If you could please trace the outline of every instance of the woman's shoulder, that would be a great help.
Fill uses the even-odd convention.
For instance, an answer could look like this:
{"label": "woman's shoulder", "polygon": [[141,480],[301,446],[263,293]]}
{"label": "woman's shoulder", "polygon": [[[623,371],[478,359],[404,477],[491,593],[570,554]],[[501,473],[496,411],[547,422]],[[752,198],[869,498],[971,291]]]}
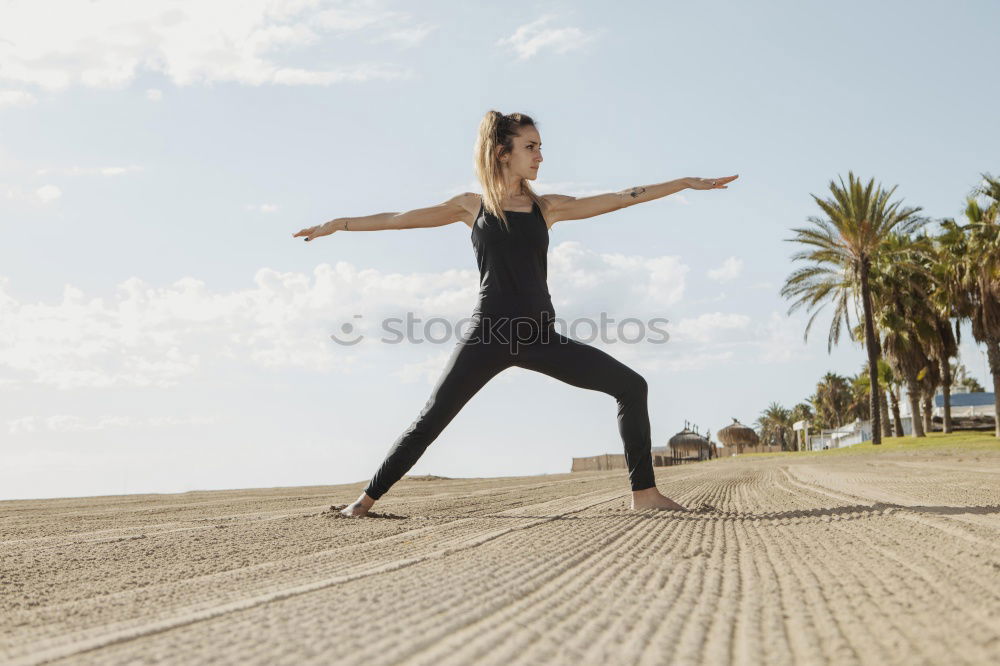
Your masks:
{"label": "woman's shoulder", "polygon": [[465,192],[454,196],[448,203],[459,206],[463,211],[461,221],[471,228],[475,221],[475,219],[478,214],[482,203],[482,199],[480,194],[472,192]]}

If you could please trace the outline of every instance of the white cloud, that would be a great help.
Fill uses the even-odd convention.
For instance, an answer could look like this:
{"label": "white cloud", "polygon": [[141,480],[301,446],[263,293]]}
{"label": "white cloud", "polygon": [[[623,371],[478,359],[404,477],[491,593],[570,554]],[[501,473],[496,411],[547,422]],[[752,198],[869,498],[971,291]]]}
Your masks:
{"label": "white cloud", "polygon": [[557,313],[565,306],[581,315],[593,316],[599,311],[615,312],[627,317],[663,316],[664,309],[679,302],[685,290],[685,277],[690,268],[675,256],[647,257],[614,253],[602,253],[587,249],[580,242],[564,241],[552,248],[548,259],[549,273],[549,287]]}
{"label": "white cloud", "polygon": [[727,295],[724,291],[712,296],[706,297],[694,300],[689,301],[688,304],[689,306],[701,304],[716,303],[721,302],[726,300]]}
{"label": "white cloud", "polygon": [[[751,318],[747,315],[732,313],[713,312],[701,314],[696,317],[682,319],[674,325],[668,327],[672,342],[685,342],[708,343],[728,337],[731,339],[733,332],[747,331],[751,323]],[[746,336],[741,336],[744,340]]]}
{"label": "white cloud", "polygon": [[142,167],[134,165],[123,167],[102,167],[97,170],[97,173],[104,176],[115,176],[127,173],[142,171]]}
{"label": "white cloud", "polygon": [[437,27],[429,24],[424,24],[417,26],[408,26],[393,30],[390,30],[372,39],[372,43],[393,42],[402,47],[407,48],[411,48],[417,46],[425,40]]}
{"label": "white cloud", "polygon": [[0,145],[0,174],[11,173],[20,173],[25,167],[24,162],[14,157],[14,155],[5,149],[3,145]]}
{"label": "white cloud", "polygon": [[37,98],[30,93],[18,90],[0,90],[0,109],[12,107],[24,107],[31,106],[37,103]]}
{"label": "white cloud", "polygon": [[129,165],[126,166],[84,167],[76,166],[61,168],[53,168],[51,167],[36,169],[35,174],[37,176],[53,174],[58,174],[70,176],[87,175],[113,176],[142,171],[143,167],[136,165]]}
{"label": "white cloud", "polygon": [[57,187],[51,184],[47,184],[36,189],[35,194],[38,200],[45,204],[52,202],[60,198],[62,194],[61,190]]}
{"label": "white cloud", "polygon": [[[755,344],[758,349],[757,361],[764,364],[777,363],[785,363],[800,360],[806,360],[814,358],[803,338],[803,334],[807,320],[798,316],[788,316],[772,311],[766,322],[759,322],[756,326],[756,340]],[[810,333],[815,335],[815,326]]]}
{"label": "white cloud", "polygon": [[278,206],[274,204],[266,203],[262,203],[260,204],[248,204],[244,207],[248,210],[256,211],[265,214],[275,212],[278,210]]}
{"label": "white cloud", "polygon": [[146,90],[145,95],[147,100],[155,102],[161,101],[163,97],[163,94],[161,90],[153,88]]}
{"label": "white cloud", "polygon": [[[69,284],[57,302],[20,302],[8,293],[8,279],[0,277],[0,390],[15,390],[31,383],[62,389],[130,387],[168,387],[191,380],[221,364],[348,374],[392,355],[399,381],[434,383],[457,340],[449,328],[427,324],[430,318],[443,318],[445,325],[460,324],[471,312],[478,288],[478,272],[469,269],[422,273],[388,273],[340,261],[333,265],[321,263],[308,273],[259,269],[247,289],[211,292],[202,281],[187,277],[159,289],[135,277],[122,282],[111,296],[91,297]],[[550,252],[549,281],[557,314],[566,325],[583,316],[596,321],[602,311],[616,321],[603,334],[586,326],[568,334],[600,347],[610,336],[616,357],[645,370],[695,370],[724,363],[784,363],[812,358],[801,338],[804,320],[775,313],[760,322],[740,313],[706,312],[673,321],[669,311],[682,304],[688,267],[676,256],[647,257],[590,251],[577,242],[563,242]],[[669,344],[652,344],[661,337],[655,330],[624,331],[625,337],[646,340],[638,345],[617,340],[615,328],[628,316],[647,323],[655,317],[668,318]],[[418,339],[437,338],[420,345],[413,338],[393,346],[379,325],[388,318],[409,315],[419,318],[414,332]],[[339,345],[329,336],[342,333],[345,322],[357,326],[348,338],[363,338],[357,345]],[[118,422],[96,420],[88,426],[68,420],[60,428],[126,427]],[[45,427],[38,421],[15,420],[8,428],[21,433]],[[401,348],[409,357],[399,358]]]}
{"label": "white cloud", "polygon": [[623,360],[647,371],[665,371],[669,372],[699,370],[722,364],[758,364],[763,366],[810,360],[814,357],[802,340],[802,331],[806,321],[800,317],[787,317],[772,311],[765,320],[756,320],[748,316],[732,313],[712,312],[682,319],[677,323],[666,326],[671,338],[659,353],[648,353],[640,347],[625,345],[614,352]]}
{"label": "white cloud", "polygon": [[532,22],[519,26],[511,36],[502,38],[496,42],[499,46],[510,45],[517,54],[519,59],[524,60],[537,55],[541,50],[548,49],[558,54],[562,54],[582,47],[595,38],[595,34],[586,32],[576,27],[567,27],[553,28],[544,26],[556,17],[552,15],[545,15]]}
{"label": "white cloud", "polygon": [[[360,30],[392,22],[398,26],[405,22],[405,15],[380,8],[378,2],[363,0],[359,2],[326,2],[327,7],[313,16],[311,20],[312,24],[321,29],[340,33]],[[290,14],[295,12],[294,5],[289,4]]]}
{"label": "white cloud", "polygon": [[707,271],[708,277],[718,282],[725,282],[733,280],[740,276],[744,267],[744,263],[741,259],[731,256],[724,260],[722,264],[718,267]]}
{"label": "white cloud", "polygon": [[[0,182],[0,199],[36,204],[46,205],[61,199],[63,193],[60,187],[49,182],[37,187],[26,185]],[[92,175],[111,177],[142,171],[143,167],[135,165],[121,166],[85,167],[76,166],[60,168],[51,167],[35,169],[34,173],[35,177],[42,177],[56,175],[65,177],[69,176]],[[0,153],[0,171],[6,170],[2,158]],[[14,168],[11,160],[11,171],[21,169],[21,164]]]}
{"label": "white cloud", "polygon": [[[89,297],[72,285],[65,286],[60,303],[20,303],[6,292],[7,278],[0,280],[0,373],[3,386],[13,387],[15,379],[67,389],[85,387],[147,386],[168,387],[201,371],[207,363],[227,360],[267,367],[349,372],[357,361],[355,348],[336,345],[329,337],[339,324],[360,312],[373,322],[411,310],[425,310],[446,316],[465,316],[475,298],[476,276],[471,270],[404,275],[357,268],[345,262],[318,265],[312,275],[261,268],[255,275],[253,287],[229,292],[210,292],[202,281],[185,277],[164,288],[155,288],[135,277],[120,284],[112,298]],[[363,344],[378,342],[374,337]]]}
{"label": "white cloud", "polygon": [[404,13],[384,10],[374,1],[351,2],[296,0],[194,0],[134,2],[130,0],[60,4],[58,21],[52,21],[51,8],[44,4],[17,0],[5,4],[0,33],[0,80],[58,91],[75,86],[118,90],[130,84],[141,71],[161,73],[178,86],[218,82],[234,82],[243,84],[326,85],[349,81],[386,80],[412,76],[409,67],[384,62],[339,63],[314,69],[287,64],[295,50],[320,43],[325,38],[356,31],[402,43],[417,43],[431,27],[412,28],[413,19]]}
{"label": "white cloud", "polygon": [[[0,279],[0,388],[13,388],[26,381],[65,389],[88,387],[168,387],[197,375],[213,363],[232,362],[274,368],[295,368],[326,372],[351,372],[359,362],[371,359],[389,337],[379,326],[389,317],[405,317],[408,312],[423,320],[413,332],[420,338],[444,338],[438,325],[422,330],[431,316],[455,325],[471,313],[478,289],[478,272],[453,269],[430,273],[387,273],[342,262],[317,265],[311,274],[259,269],[250,288],[225,292],[211,292],[202,281],[187,277],[159,289],[133,277],[120,284],[112,296],[88,296],[72,285],[65,286],[60,302],[21,303],[7,293],[8,279]],[[687,267],[676,257],[646,257],[588,251],[575,241],[554,247],[550,261],[550,285],[558,314],[566,319],[608,311],[612,317],[662,318],[664,309],[682,298]],[[365,336],[358,345],[339,345],[330,338],[346,322],[358,325],[350,337]],[[403,372],[403,380],[420,374],[420,366]],[[457,338],[452,334],[443,344],[453,345]]]}
{"label": "white cloud", "polygon": [[812,359],[812,354],[802,338],[806,319],[795,316],[789,317],[773,311],[764,319],[755,319],[745,315],[715,312],[681,320],[676,326],[667,327],[671,334],[671,343],[706,357],[728,350],[737,352],[735,358],[741,361],[769,365]]}
{"label": "white cloud", "polygon": [[140,417],[105,415],[98,417],[59,414],[45,417],[29,416],[8,420],[8,433],[13,434],[22,434],[40,432],[80,432],[130,428],[159,428],[180,425],[202,425],[217,422],[217,417],[202,417],[196,416],[188,417],[166,416]]}
{"label": "white cloud", "polygon": [[638,371],[657,372],[677,372],[702,370],[712,366],[732,362],[735,353],[731,351],[713,352],[675,353],[671,355],[652,356],[634,360],[635,367]]}

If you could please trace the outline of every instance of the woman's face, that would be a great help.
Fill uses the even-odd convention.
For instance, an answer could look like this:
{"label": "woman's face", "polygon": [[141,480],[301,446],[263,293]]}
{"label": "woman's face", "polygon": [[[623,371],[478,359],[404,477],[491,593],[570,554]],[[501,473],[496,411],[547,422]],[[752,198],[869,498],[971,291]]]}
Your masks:
{"label": "woman's face", "polygon": [[512,139],[513,146],[512,152],[501,157],[501,161],[514,176],[532,180],[536,179],[540,164],[543,160],[541,152],[541,142],[540,135],[534,127],[528,126],[521,128],[521,133]]}

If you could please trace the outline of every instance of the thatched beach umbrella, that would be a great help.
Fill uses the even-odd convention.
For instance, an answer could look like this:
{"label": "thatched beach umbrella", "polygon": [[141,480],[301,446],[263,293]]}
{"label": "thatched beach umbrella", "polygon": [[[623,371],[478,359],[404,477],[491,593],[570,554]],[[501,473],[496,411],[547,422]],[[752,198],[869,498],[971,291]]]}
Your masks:
{"label": "thatched beach umbrella", "polygon": [[717,432],[718,439],[727,447],[734,447],[737,453],[742,453],[745,447],[754,447],[758,446],[760,441],[756,432],[751,428],[742,424],[735,418],[733,418],[733,423],[721,429]]}
{"label": "thatched beach umbrella", "polygon": [[671,449],[675,460],[681,460],[688,459],[701,460],[708,459],[711,455],[711,444],[706,438],[686,428],[674,435],[669,441],[669,445]]}

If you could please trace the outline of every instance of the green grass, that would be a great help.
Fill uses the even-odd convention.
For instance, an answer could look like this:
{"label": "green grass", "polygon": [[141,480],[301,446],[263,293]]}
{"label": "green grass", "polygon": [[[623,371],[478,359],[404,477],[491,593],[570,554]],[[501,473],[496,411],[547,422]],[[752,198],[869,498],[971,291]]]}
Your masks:
{"label": "green grass", "polygon": [[925,437],[919,438],[910,436],[883,438],[881,445],[876,446],[869,440],[851,447],[814,452],[807,452],[813,454],[832,454],[836,455],[853,454],[867,454],[898,451],[914,451],[927,452],[952,450],[977,451],[1000,450],[1000,440],[990,431],[959,431],[946,434],[938,432],[930,433]]}
{"label": "green grass", "polygon": [[1000,439],[996,438],[992,431],[959,431],[946,434],[938,432],[929,434],[921,439],[910,436],[883,438],[882,444],[877,446],[869,440],[850,447],[816,451],[768,453],[750,453],[721,459],[735,460],[748,457],[793,456],[834,456],[876,454],[892,452],[916,452],[934,454],[987,451],[1000,451]]}

